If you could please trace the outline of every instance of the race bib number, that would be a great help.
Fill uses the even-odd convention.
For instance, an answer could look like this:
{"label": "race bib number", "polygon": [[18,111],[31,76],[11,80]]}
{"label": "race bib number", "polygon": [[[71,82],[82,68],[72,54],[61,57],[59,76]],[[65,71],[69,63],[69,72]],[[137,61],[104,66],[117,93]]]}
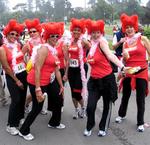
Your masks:
{"label": "race bib number", "polygon": [[79,67],[79,61],[76,59],[70,59],[70,65],[68,66],[73,67]]}
{"label": "race bib number", "polygon": [[20,73],[26,70],[25,64],[23,63],[19,63],[20,64],[16,64],[14,71],[16,75],[17,74]]}
{"label": "race bib number", "polygon": [[55,79],[55,73],[54,71],[51,75],[50,79],[50,83],[54,83],[53,82]]}

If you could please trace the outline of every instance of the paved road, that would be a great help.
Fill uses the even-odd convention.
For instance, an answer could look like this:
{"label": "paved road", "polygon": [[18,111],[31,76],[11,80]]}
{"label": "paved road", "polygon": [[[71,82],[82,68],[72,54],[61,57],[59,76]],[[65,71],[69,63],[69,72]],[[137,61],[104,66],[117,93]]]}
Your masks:
{"label": "paved road", "polygon": [[[135,93],[132,94],[129,105],[127,119],[121,124],[116,124],[114,121],[116,116],[120,101],[120,96],[113,108],[112,115],[111,123],[110,124],[110,128],[107,136],[102,138],[97,136],[98,128],[99,117],[101,116],[102,108],[102,101],[99,101],[98,108],[96,112],[96,125],[94,129],[93,128],[93,132],[92,136],[88,137],[84,137],[83,135],[83,131],[85,127],[85,123],[86,119],[82,119],[74,120],[72,118],[73,106],[70,97],[70,92],[68,88],[65,93],[65,106],[64,111],[62,117],[62,123],[66,124],[66,129],[62,130],[51,129],[47,127],[47,124],[49,120],[50,114],[46,115],[39,115],[35,122],[34,123],[31,128],[31,133],[35,136],[35,140],[29,142],[24,140],[18,136],[12,136],[10,135],[5,131],[7,118],[8,114],[8,107],[0,107],[0,145],[100,145],[149,145],[150,143],[150,128],[146,128],[145,132],[143,133],[138,133],[136,130],[136,112]],[[149,96],[146,100],[146,107],[145,120],[146,122],[150,122],[150,98]]]}

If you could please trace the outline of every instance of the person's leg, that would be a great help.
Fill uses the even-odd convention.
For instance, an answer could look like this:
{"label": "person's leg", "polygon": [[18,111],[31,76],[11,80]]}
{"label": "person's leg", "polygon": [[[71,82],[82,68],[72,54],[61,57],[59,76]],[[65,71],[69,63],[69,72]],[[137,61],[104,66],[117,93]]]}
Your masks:
{"label": "person's leg", "polygon": [[124,78],[123,85],[123,94],[120,106],[118,113],[119,116],[121,117],[125,117],[126,115],[128,104],[129,99],[131,94],[131,87],[130,83],[131,79],[130,78],[126,78],[125,80]]}
{"label": "person's leg", "polygon": [[56,127],[60,125],[61,119],[61,108],[63,104],[63,98],[62,94],[59,94],[60,88],[58,83],[56,79],[55,80],[53,83],[49,84],[47,91],[48,95],[48,103],[49,101],[51,106],[50,106],[52,113],[52,115],[49,121],[48,125],[53,126],[51,127]]}
{"label": "person's leg", "polygon": [[95,112],[98,100],[99,100],[100,96],[99,91],[97,87],[98,87],[92,79],[90,79],[88,83],[88,92],[89,92],[88,96],[87,109],[86,107],[87,115],[87,120],[86,129],[89,131],[94,127],[95,123]]}
{"label": "person's leg", "polygon": [[136,80],[136,95],[137,109],[137,125],[140,126],[138,125],[143,125],[144,123],[144,119],[145,105],[145,100],[146,94],[147,84],[146,80],[138,78]]}
{"label": "person's leg", "polygon": [[[28,135],[30,132],[30,127],[36,118],[37,116],[40,112],[43,106],[43,102],[45,101],[39,103],[37,100],[35,92],[35,86],[31,85],[29,85],[31,96],[32,94],[32,102],[33,104],[31,112],[30,112],[25,120],[24,124],[21,126],[20,130],[21,134],[26,135]],[[45,87],[41,87],[43,94],[45,91]]]}

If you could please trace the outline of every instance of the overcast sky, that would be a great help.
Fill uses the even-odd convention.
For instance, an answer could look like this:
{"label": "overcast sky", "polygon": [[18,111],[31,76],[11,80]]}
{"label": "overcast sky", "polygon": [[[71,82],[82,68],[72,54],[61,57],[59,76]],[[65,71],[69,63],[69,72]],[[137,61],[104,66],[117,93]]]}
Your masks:
{"label": "overcast sky", "polygon": [[[85,7],[85,2],[88,2],[90,0],[67,0],[70,1],[72,3],[72,7],[76,7],[80,6],[81,7]],[[28,0],[9,0],[9,3],[11,4],[9,4],[11,8],[15,6],[16,4],[21,2],[22,3],[26,2]],[[149,1],[147,0],[142,0],[143,5],[147,5],[145,4]]]}

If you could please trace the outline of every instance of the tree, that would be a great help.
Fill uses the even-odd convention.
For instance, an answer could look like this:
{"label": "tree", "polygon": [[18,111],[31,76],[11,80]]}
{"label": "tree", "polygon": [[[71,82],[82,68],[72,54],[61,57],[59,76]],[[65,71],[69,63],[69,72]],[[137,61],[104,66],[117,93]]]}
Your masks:
{"label": "tree", "polygon": [[29,0],[27,1],[28,11],[32,11],[33,7],[33,0]]}
{"label": "tree", "polygon": [[8,0],[0,0],[0,14],[5,12],[8,11],[8,6],[7,8]]}

